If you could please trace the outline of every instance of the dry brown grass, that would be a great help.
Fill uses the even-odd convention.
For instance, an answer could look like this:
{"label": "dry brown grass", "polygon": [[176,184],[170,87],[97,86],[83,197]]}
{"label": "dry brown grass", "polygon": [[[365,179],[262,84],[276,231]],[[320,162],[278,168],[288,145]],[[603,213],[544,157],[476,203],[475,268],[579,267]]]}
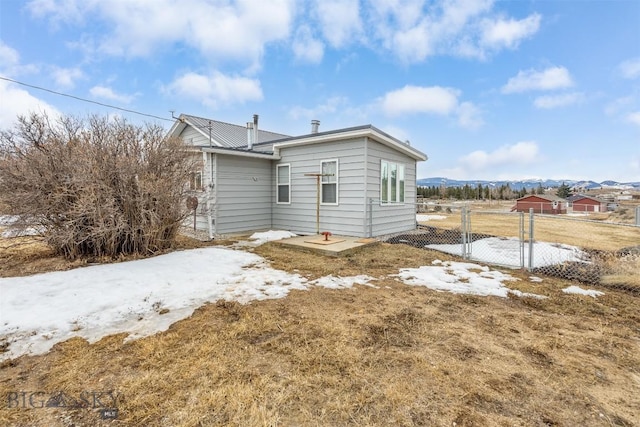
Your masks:
{"label": "dry brown grass", "polygon": [[[102,257],[83,258],[72,261],[65,260],[64,257],[55,255],[54,251],[40,238],[32,236],[11,238],[0,238],[0,277],[10,277],[23,276],[52,271],[61,271],[97,263],[103,263],[118,262],[143,258],[139,255],[122,256],[118,258]],[[228,244],[232,241],[224,241],[200,242],[192,238],[178,235],[171,249],[157,253],[159,254],[174,250],[191,249],[208,245]]]}
{"label": "dry brown grass", "polygon": [[120,394],[116,405],[120,411],[118,421],[101,421],[93,409],[0,409],[0,425],[23,426],[117,425],[122,426],[297,426],[301,425],[442,426],[631,426],[640,424],[640,310],[637,298],[611,290],[598,299],[561,293],[567,283],[549,278],[540,284],[529,282],[525,273],[511,272],[522,279],[511,287],[550,296],[545,300],[514,298],[505,299],[457,295],[404,285],[387,276],[404,267],[427,265],[444,255],[401,245],[380,244],[348,257],[332,258],[301,252],[271,242],[254,250],[278,268],[308,276],[367,274],[378,278],[378,289],[365,287],[343,290],[317,289],[293,292],[286,299],[256,302],[249,305],[221,302],[206,305],[162,334],[123,344],[124,334],[107,337],[92,345],[80,338],[57,344],[49,354],[7,361],[0,366],[0,395],[13,391],[62,391],[77,396],[82,390],[113,391]]}
{"label": "dry brown grass", "polygon": [[632,289],[636,291],[636,293],[640,294],[640,255],[627,255],[619,259],[612,259],[606,267],[608,271],[612,271],[612,273],[605,275],[602,279],[602,284],[612,287],[617,287],[621,289]]}

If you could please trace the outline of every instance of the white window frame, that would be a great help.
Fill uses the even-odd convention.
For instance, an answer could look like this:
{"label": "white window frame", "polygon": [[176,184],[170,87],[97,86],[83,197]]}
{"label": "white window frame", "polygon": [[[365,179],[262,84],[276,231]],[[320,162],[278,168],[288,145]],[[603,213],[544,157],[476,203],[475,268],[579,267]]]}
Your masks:
{"label": "white window frame", "polygon": [[[287,163],[288,164],[280,164],[276,165],[276,204],[289,205],[291,204],[291,165]],[[280,186],[284,186],[288,186],[288,201],[284,202],[285,201],[280,201]],[[283,167],[288,167],[287,179],[287,183],[279,183],[280,173],[280,168],[285,168]]]}
{"label": "white window frame", "polygon": [[[320,173],[324,172],[323,171],[323,165],[326,163],[330,163],[335,162],[336,167],[336,171],[334,177],[326,176],[327,177],[321,176],[320,179],[320,205],[335,206],[339,205],[339,159],[326,159],[320,161]],[[323,199],[324,192],[323,189],[324,185],[330,185],[335,184],[336,190],[335,194],[336,196],[335,202],[325,202]],[[325,183],[325,177],[328,180]],[[336,182],[332,182],[333,179]]]}
{"label": "white window frame", "polygon": [[[380,204],[385,206],[394,205],[404,205],[406,198],[406,165],[403,163],[390,161],[381,159],[380,164]],[[383,176],[384,164],[387,164],[386,189],[387,200],[385,200],[385,196],[383,195],[385,176]],[[392,187],[391,170],[394,165],[396,172],[395,188]],[[390,200],[393,192],[392,190],[395,190],[395,196],[394,200]]]}

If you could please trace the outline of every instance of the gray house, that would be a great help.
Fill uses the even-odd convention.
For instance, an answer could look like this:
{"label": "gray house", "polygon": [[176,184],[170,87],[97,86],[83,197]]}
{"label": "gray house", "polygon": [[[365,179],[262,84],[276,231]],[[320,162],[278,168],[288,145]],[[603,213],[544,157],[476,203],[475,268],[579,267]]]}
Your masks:
{"label": "gray house", "polygon": [[199,202],[196,211],[197,229],[208,231],[211,238],[221,235],[271,229],[287,230],[304,235],[325,231],[338,235],[370,237],[415,229],[416,163],[427,159],[426,155],[372,126],[367,125],[323,132],[318,131],[319,122],[314,120],[309,134],[294,137],[258,129],[258,115],[245,127],[182,114],[169,131],[170,136],[179,137],[192,146],[201,159],[189,185]]}

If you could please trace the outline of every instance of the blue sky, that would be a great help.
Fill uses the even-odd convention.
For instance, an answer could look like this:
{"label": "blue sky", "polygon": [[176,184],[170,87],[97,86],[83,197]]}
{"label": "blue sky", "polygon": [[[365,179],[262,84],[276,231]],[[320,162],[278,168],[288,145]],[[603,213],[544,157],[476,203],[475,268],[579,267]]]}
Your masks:
{"label": "blue sky", "polygon": [[[0,0],[0,76],[79,97],[170,119],[172,110],[242,125],[259,113],[261,128],[291,135],[309,133],[311,119],[321,120],[320,131],[370,123],[428,154],[429,160],[419,165],[418,177],[443,176],[453,179],[514,179],[541,178],[640,181],[640,0],[448,0],[306,0],[41,0],[26,1]],[[10,127],[18,114],[44,109],[52,114],[118,114],[136,122],[154,120],[0,80],[0,129]]]}

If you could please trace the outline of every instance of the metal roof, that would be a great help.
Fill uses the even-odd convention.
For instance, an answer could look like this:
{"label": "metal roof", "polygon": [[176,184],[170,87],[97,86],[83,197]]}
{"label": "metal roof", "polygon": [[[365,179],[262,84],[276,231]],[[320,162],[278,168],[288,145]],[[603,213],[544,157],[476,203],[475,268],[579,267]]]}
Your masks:
{"label": "metal roof", "polygon": [[576,200],[587,199],[595,201],[599,203],[605,203],[605,201],[596,197],[580,194],[575,194],[566,199],[571,202],[575,202]]}
{"label": "metal roof", "polygon": [[[209,126],[211,126],[211,134],[212,138],[219,142],[223,147],[234,148],[248,147],[247,138],[247,127],[189,115],[183,114],[181,116],[188,124],[195,128],[203,134],[208,137],[209,133]],[[263,130],[258,128],[258,143],[262,143],[287,138],[291,136]]]}
{"label": "metal roof", "polygon": [[533,197],[541,198],[542,199],[553,202],[554,201],[562,202],[566,202],[566,199],[560,197],[556,195],[546,195],[530,194],[517,199],[517,201],[519,201]]}
{"label": "metal roof", "polygon": [[[428,158],[424,153],[369,124],[365,125],[295,136],[286,135],[259,129],[258,142],[253,144],[251,152],[258,154],[272,154],[278,156],[278,150],[282,147],[320,143],[330,141],[338,141],[345,138],[366,136],[370,137],[381,143],[404,153],[417,160],[424,161]],[[168,133],[175,135],[180,134],[185,126],[191,126],[208,139],[210,128],[212,142],[217,148],[230,149],[230,153],[239,150],[248,151],[246,127],[185,114],[181,114],[179,118]],[[203,149],[208,146],[198,145]]]}

